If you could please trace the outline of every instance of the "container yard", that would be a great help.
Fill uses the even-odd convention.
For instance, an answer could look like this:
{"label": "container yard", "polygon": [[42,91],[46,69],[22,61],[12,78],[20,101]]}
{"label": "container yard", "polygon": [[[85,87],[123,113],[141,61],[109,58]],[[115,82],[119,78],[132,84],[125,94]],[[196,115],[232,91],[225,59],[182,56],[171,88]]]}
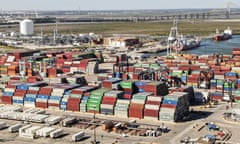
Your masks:
{"label": "container yard", "polygon": [[[95,134],[99,142],[102,138],[101,133],[110,132],[110,136],[116,137],[127,141],[139,137],[149,138],[154,137],[152,141],[157,142],[159,138],[169,137],[169,135],[175,135],[171,132],[185,125],[194,123],[190,120],[202,115],[197,111],[204,111],[201,113],[208,113],[207,108],[203,110],[196,107],[196,102],[202,106],[211,105],[208,111],[213,111],[218,108],[221,109],[229,103],[237,105],[239,95],[238,78],[239,73],[238,66],[240,48],[234,48],[231,55],[226,55],[216,54],[210,55],[178,54],[167,56],[159,56],[153,61],[152,57],[145,61],[138,61],[138,63],[127,58],[118,58],[120,61],[103,62],[102,55],[106,52],[93,52],[71,51],[65,52],[47,51],[43,52],[37,51],[22,51],[10,53],[1,56],[2,69],[1,76],[6,80],[2,82],[2,91],[0,111],[0,119],[7,121],[22,121],[22,123],[17,123],[9,125],[2,121],[3,129],[8,127],[8,131],[12,133],[19,133],[19,137],[25,139],[32,139],[37,142],[40,137],[62,139],[67,142],[75,141],[84,142],[88,141],[91,142]],[[126,57],[126,54],[117,54],[110,57]],[[93,69],[92,64],[93,60],[97,65],[94,71],[89,71],[89,69]],[[79,128],[83,130],[78,134],[77,130]],[[105,73],[100,72],[105,68]],[[107,142],[112,138],[106,138]],[[110,66],[109,68],[105,67],[106,64]],[[182,137],[177,140],[179,143]],[[176,143],[173,138],[172,143]]]}

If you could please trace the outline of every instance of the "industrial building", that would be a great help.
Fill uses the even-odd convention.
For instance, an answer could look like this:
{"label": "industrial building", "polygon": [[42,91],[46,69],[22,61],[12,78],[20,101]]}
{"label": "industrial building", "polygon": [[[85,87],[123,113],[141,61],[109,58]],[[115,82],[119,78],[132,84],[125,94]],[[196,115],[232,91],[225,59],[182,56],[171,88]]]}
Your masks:
{"label": "industrial building", "polygon": [[136,45],[140,43],[138,38],[134,37],[106,37],[108,38],[104,38],[104,45],[110,47],[116,47],[123,48],[130,47]]}

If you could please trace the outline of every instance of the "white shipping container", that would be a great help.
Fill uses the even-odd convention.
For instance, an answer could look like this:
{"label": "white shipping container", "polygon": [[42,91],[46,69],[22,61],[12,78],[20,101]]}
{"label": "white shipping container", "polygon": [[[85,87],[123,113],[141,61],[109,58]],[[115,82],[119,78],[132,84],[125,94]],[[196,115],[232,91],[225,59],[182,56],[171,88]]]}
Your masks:
{"label": "white shipping container", "polygon": [[19,129],[19,133],[21,133],[25,132],[25,130],[33,126],[31,125],[28,125],[24,126]]}
{"label": "white shipping container", "polygon": [[12,99],[15,100],[23,100],[24,98],[25,97],[13,96]]}
{"label": "white shipping container", "polygon": [[64,61],[64,64],[69,65],[73,64],[72,63],[72,61]]}
{"label": "white shipping container", "polygon": [[35,134],[37,130],[41,129],[41,126],[33,126],[31,127],[26,129],[25,132],[26,133],[31,134]]}
{"label": "white shipping container", "polygon": [[47,103],[48,101],[48,99],[44,99],[38,98],[37,97],[36,102],[40,102]]}
{"label": "white shipping container", "polygon": [[149,96],[148,95],[147,100],[151,101],[155,101],[160,102],[162,101],[162,97],[154,96]]}
{"label": "white shipping container", "polygon": [[56,96],[63,97],[63,94],[65,93],[57,92],[53,92],[52,91],[51,96]]}
{"label": "white shipping container", "polygon": [[50,99],[49,98],[48,103],[59,104],[60,104],[61,100],[61,99],[58,100],[54,99]]}
{"label": "white shipping container", "polygon": [[55,130],[55,128],[51,127],[45,127],[43,128],[42,128],[36,131],[36,135],[44,137],[47,137],[51,135],[49,134]]}
{"label": "white shipping container", "polygon": [[128,100],[118,99],[117,102],[117,104],[130,104],[130,100]]}
{"label": "white shipping container", "polygon": [[175,113],[176,110],[172,108],[160,108],[160,113]]}
{"label": "white shipping container", "polygon": [[114,105],[105,104],[101,104],[100,108],[101,106],[101,109],[114,109]]}
{"label": "white shipping container", "polygon": [[5,88],[4,91],[7,92],[15,92],[15,89],[13,88]]}
{"label": "white shipping container", "polygon": [[149,120],[158,120],[159,117],[156,117],[144,116],[144,119]]}
{"label": "white shipping container", "polygon": [[133,99],[132,98],[131,103],[141,104],[145,104],[145,100],[139,99]]}
{"label": "white shipping container", "polygon": [[55,124],[56,124],[62,120],[62,117],[60,116],[51,116],[45,119],[45,123],[54,125]]}
{"label": "white shipping container", "polygon": [[76,67],[70,67],[70,73],[78,72],[80,70]]}
{"label": "white shipping container", "polygon": [[24,107],[35,108],[35,102],[30,102],[26,101],[28,102],[24,101]]}
{"label": "white shipping container", "polygon": [[145,109],[159,110],[160,106],[156,105],[145,104]]}
{"label": "white shipping container", "polygon": [[63,120],[62,121],[62,126],[66,127],[67,126],[75,122],[76,120],[76,118],[72,117],[68,117]]}
{"label": "white shipping container", "polygon": [[61,129],[58,129],[54,130],[54,131],[50,133],[50,137],[53,138],[57,138],[63,135],[64,133],[65,132]]}
{"label": "white shipping container", "polygon": [[[124,93],[121,91],[110,91],[108,92],[107,92],[103,95],[111,97],[116,97]],[[119,83],[118,82],[118,84],[119,84]]]}
{"label": "white shipping container", "polygon": [[16,124],[11,126],[8,128],[8,131],[13,133],[14,132],[20,131],[19,130],[22,126],[22,124]]}
{"label": "white shipping container", "polygon": [[60,88],[53,88],[53,91],[51,92],[58,93],[62,93],[63,94],[65,90],[66,89]]}
{"label": "white shipping container", "polygon": [[49,115],[43,114],[32,114],[31,119],[31,121],[36,122],[38,122],[43,123],[45,119],[49,117]]}
{"label": "white shipping container", "polygon": [[26,138],[34,139],[35,138],[35,134],[27,133],[22,132],[24,133],[19,133],[19,137]]}
{"label": "white shipping container", "polygon": [[4,63],[4,66],[11,66],[13,64],[9,63]]}
{"label": "white shipping container", "polygon": [[38,91],[40,90],[40,87],[31,87],[33,86],[29,87],[29,90],[33,90]]}
{"label": "white shipping container", "polygon": [[232,67],[232,69],[231,67],[232,71],[240,71],[240,67]]}
{"label": "white shipping container", "polygon": [[73,61],[73,64],[80,64],[80,61]]}
{"label": "white shipping container", "polygon": [[75,133],[77,134],[72,135],[72,141],[75,142],[83,139],[85,134],[82,130],[81,132]]}
{"label": "white shipping container", "polygon": [[0,129],[3,129],[7,127],[7,124],[4,122],[0,122]]}

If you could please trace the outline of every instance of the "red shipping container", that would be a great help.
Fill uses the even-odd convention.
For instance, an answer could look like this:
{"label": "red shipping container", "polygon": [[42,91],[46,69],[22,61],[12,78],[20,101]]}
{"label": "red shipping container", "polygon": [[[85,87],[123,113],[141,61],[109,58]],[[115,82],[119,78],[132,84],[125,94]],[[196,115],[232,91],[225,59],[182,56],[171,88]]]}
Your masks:
{"label": "red shipping container", "polygon": [[115,105],[115,102],[117,101],[107,101],[103,100],[102,103],[102,104]]}
{"label": "red shipping container", "polygon": [[132,94],[126,93],[124,93],[123,98],[126,99],[131,99],[132,98]]}
{"label": "red shipping container", "polygon": [[69,106],[68,105],[67,110],[72,111],[79,111],[79,107],[73,107]]}
{"label": "red shipping container", "polygon": [[51,94],[51,92],[39,91],[39,94],[43,95],[47,95],[50,96]]}
{"label": "red shipping container", "polygon": [[77,94],[82,95],[83,93],[83,91],[78,89],[73,89],[71,92],[71,94]]}
{"label": "red shipping container", "polygon": [[161,107],[164,108],[171,108],[176,109],[177,105],[167,104],[162,104]]}
{"label": "red shipping container", "polygon": [[192,70],[199,70],[200,68],[200,66],[196,65],[191,65],[190,68]]}
{"label": "red shipping container", "polygon": [[230,71],[231,69],[231,67],[229,66],[220,66],[220,70],[223,71]]}
{"label": "red shipping container", "polygon": [[70,67],[68,68],[64,68],[66,67],[62,68],[62,71],[65,73],[69,73],[70,71]]}
{"label": "red shipping container", "polygon": [[36,107],[43,108],[48,108],[48,103],[46,102],[36,102]]}
{"label": "red shipping container", "polygon": [[143,118],[143,114],[144,104],[139,104],[131,103],[129,109],[129,117],[133,117],[141,119]]}
{"label": "red shipping container", "polygon": [[38,94],[38,91],[34,90],[29,90],[28,89],[27,94]]}
{"label": "red shipping container", "polygon": [[159,105],[160,107],[161,102],[157,101],[151,101],[147,100],[146,103],[147,104],[155,105]]}
{"label": "red shipping container", "polygon": [[128,74],[127,73],[123,73],[122,76],[123,81],[124,80],[128,80],[129,78]]}
{"label": "red shipping container", "polygon": [[135,72],[135,67],[129,67],[129,72]]}
{"label": "red shipping container", "polygon": [[137,118],[142,119],[143,117],[143,109],[145,108],[134,105],[131,104],[129,110],[129,117]]}
{"label": "red shipping container", "polygon": [[234,97],[235,100],[240,100],[240,97]]}
{"label": "red shipping container", "polygon": [[15,85],[6,85],[5,88],[11,88],[16,89],[18,87]]}
{"label": "red shipping container", "polygon": [[54,103],[48,103],[48,107],[52,106],[55,107],[60,107],[60,104]]}
{"label": "red shipping container", "polygon": [[1,96],[1,100],[3,104],[12,104],[12,97],[10,96],[3,96],[5,95]]}
{"label": "red shipping container", "polygon": [[135,80],[139,80],[139,74],[137,73],[133,73],[133,78],[131,79]]}
{"label": "red shipping container", "polygon": [[210,96],[210,99],[213,100],[222,100],[222,96]]}
{"label": "red shipping container", "polygon": [[122,90],[125,92],[132,93],[133,91],[133,89],[125,88]]}
{"label": "red shipping container", "polygon": [[114,97],[104,96],[103,99],[103,101],[116,101],[118,99]]}
{"label": "red shipping container", "polygon": [[141,73],[143,70],[143,68],[135,68],[135,73]]}
{"label": "red shipping container", "polygon": [[26,93],[28,91],[20,89],[16,89],[15,92],[16,93],[17,92],[22,93]]}
{"label": "red shipping container", "polygon": [[112,87],[112,82],[110,81],[102,81],[102,86],[103,88],[107,88],[111,89]]}
{"label": "red shipping container", "polygon": [[68,101],[67,106],[67,110],[74,111],[79,111],[80,109],[80,100],[81,102],[80,98],[69,98]]}
{"label": "red shipping container", "polygon": [[153,117],[154,117],[158,118],[159,114],[159,110],[145,109],[144,110],[144,116]]}

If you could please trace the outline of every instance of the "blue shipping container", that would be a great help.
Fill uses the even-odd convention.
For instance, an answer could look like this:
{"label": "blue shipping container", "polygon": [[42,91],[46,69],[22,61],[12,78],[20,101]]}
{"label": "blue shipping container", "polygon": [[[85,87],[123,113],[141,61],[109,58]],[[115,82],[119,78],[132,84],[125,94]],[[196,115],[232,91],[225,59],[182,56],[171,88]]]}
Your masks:
{"label": "blue shipping container", "polygon": [[168,100],[164,99],[162,103],[164,104],[168,104],[177,105],[178,101],[172,100]]}
{"label": "blue shipping container", "polygon": [[49,96],[45,95],[39,95],[41,94],[37,95],[37,98],[44,99],[49,99]]}
{"label": "blue shipping container", "polygon": [[50,99],[57,100],[61,100],[62,98],[63,97],[55,96],[50,96]]}
{"label": "blue shipping container", "polygon": [[137,86],[145,86],[146,84],[146,82],[144,81],[136,81],[135,84]]}
{"label": "blue shipping container", "polygon": [[27,90],[28,90],[29,86],[27,85],[20,85],[16,87],[18,88],[16,89]]}
{"label": "blue shipping container", "polygon": [[33,94],[26,94],[25,97],[33,98],[37,98],[37,95]]}
{"label": "blue shipping container", "polygon": [[6,96],[13,96],[14,93],[12,92],[5,92],[7,91],[3,92],[3,95]]}
{"label": "blue shipping container", "polygon": [[36,99],[34,98],[29,97],[25,97],[24,100],[25,101],[31,102],[35,102]]}
{"label": "blue shipping container", "polygon": [[138,88],[138,92],[145,92],[145,90],[140,88],[139,90]]}

